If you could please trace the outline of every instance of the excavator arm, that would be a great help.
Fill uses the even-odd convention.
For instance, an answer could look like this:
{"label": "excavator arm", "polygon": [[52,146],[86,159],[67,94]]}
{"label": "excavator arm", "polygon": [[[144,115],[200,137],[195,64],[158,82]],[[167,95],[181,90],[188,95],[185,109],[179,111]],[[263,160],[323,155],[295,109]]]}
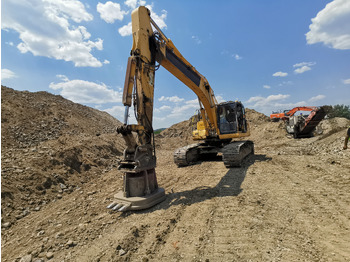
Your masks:
{"label": "excavator arm", "polygon": [[[157,62],[192,90],[197,96],[202,109],[201,112],[208,135],[215,132],[217,128],[217,117],[214,109],[217,103],[214,93],[205,77],[200,74],[182,55],[174,45],[171,40],[166,37],[150,16],[150,11],[146,8],[142,6],[132,12],[132,24],[133,44],[130,57],[128,61],[128,68],[125,81],[123,100],[125,106],[130,107],[132,98],[133,87],[135,86],[137,98],[136,102],[137,110],[137,115],[145,115],[146,117],[137,118],[139,124],[147,129],[151,130],[154,90],[154,73],[156,69],[155,61]],[[154,34],[152,26],[157,30]]]}

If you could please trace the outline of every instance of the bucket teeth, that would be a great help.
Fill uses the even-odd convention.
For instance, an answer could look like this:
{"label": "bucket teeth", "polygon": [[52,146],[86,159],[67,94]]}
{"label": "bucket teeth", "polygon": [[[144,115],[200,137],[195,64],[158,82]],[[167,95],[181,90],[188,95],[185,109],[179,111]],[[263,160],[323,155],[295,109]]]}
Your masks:
{"label": "bucket teeth", "polygon": [[131,205],[125,205],[121,207],[118,211],[121,212],[127,211],[130,206]]}
{"label": "bucket teeth", "polygon": [[114,202],[107,206],[108,209],[112,209],[112,211],[116,211],[121,212],[126,211],[130,208],[130,204],[125,204],[119,203],[118,205],[118,202]]}
{"label": "bucket teeth", "polygon": [[107,209],[111,209],[119,203],[116,202],[114,202],[110,204],[107,206]]}
{"label": "bucket teeth", "polygon": [[122,204],[118,204],[111,209],[114,211],[118,211],[116,210],[120,211],[117,209],[119,209],[124,205]]}

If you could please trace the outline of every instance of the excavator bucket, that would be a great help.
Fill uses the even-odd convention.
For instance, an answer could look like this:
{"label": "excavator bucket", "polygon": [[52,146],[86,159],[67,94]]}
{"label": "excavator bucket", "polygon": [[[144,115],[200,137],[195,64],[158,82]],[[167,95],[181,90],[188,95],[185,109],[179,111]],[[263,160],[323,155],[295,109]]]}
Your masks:
{"label": "excavator bucket", "polygon": [[114,195],[114,199],[112,203],[107,206],[107,208],[113,211],[117,211],[122,212],[130,210],[137,210],[146,209],[151,207],[165,200],[165,192],[163,188],[159,188],[157,182],[155,172],[155,168],[135,173],[128,172],[124,173],[124,190],[119,192]]}

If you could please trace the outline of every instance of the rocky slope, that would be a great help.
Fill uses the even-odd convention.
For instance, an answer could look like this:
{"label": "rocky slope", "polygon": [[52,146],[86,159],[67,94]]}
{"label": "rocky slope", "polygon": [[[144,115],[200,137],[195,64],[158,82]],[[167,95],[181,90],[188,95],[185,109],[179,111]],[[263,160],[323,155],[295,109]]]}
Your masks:
{"label": "rocky slope", "polygon": [[115,127],[121,123],[106,113],[72,102],[61,97],[44,92],[33,93],[16,91],[12,89],[1,86],[1,137],[2,181],[1,185],[2,209],[2,221],[11,224],[32,212],[39,211],[42,206],[61,198],[65,194],[69,194],[91,179],[114,167],[117,159],[121,154],[124,146],[122,140],[115,134]]}

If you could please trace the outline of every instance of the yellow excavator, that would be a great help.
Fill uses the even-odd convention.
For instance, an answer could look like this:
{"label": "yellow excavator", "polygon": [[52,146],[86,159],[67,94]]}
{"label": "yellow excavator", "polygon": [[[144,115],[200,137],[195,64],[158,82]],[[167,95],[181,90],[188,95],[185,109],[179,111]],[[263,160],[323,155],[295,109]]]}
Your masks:
{"label": "yellow excavator", "polygon": [[[174,161],[179,166],[184,166],[192,164],[199,160],[204,156],[211,156],[220,154],[226,167],[240,166],[243,160],[249,155],[254,153],[254,145],[252,141],[246,140],[231,141],[236,138],[247,137],[250,133],[243,104],[239,101],[218,103],[208,82],[180,53],[169,38],[167,38],[150,16],[150,12],[146,7],[140,6],[131,13],[133,43],[130,56],[128,60],[123,95],[123,102],[125,106],[124,125],[117,128],[117,133],[122,135],[126,143],[126,148],[117,168],[124,173],[123,190],[114,196],[114,201],[107,208],[117,211],[137,210],[149,208],[165,199],[165,190],[158,186],[155,170],[156,164],[156,157],[154,135],[152,126],[155,72],[161,65],[187,86],[197,95],[200,107],[196,127],[193,133],[193,139],[201,142],[175,150]],[[132,105],[134,108],[137,124],[128,124],[129,109]]]}

